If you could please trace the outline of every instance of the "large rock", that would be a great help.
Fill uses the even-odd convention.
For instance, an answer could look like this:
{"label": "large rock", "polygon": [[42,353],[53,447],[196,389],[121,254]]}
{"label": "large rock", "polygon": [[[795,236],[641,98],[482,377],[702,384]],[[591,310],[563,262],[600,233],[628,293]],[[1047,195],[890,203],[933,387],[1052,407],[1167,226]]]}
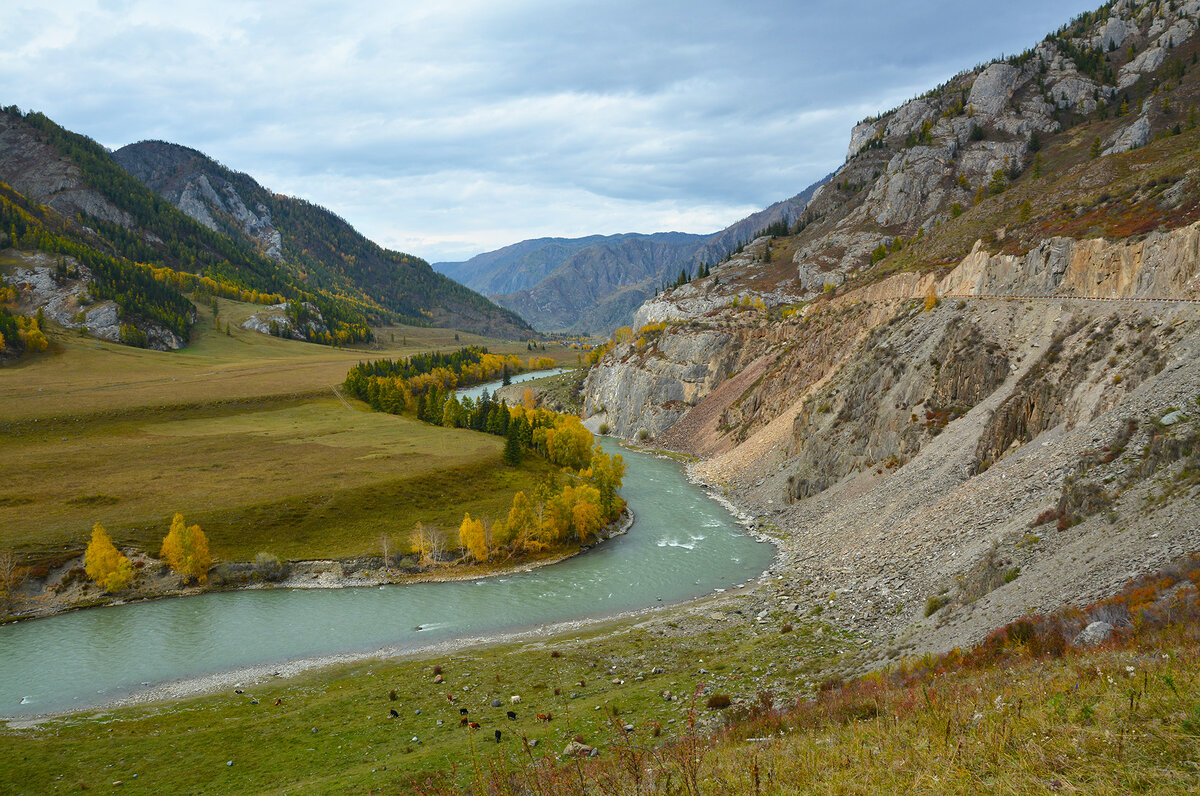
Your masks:
{"label": "large rock", "polygon": [[1138,27],[1133,21],[1115,16],[1111,16],[1091,40],[1092,47],[1107,51],[1122,47],[1128,38],[1138,34]]}
{"label": "large rock", "polygon": [[657,435],[671,426],[727,376],[731,354],[727,348],[731,338],[728,334],[707,330],[682,333],[670,328],[656,341],[654,351],[639,355],[629,343],[619,346],[588,374],[584,389],[586,413],[604,411],[613,433],[629,439],[644,430],[651,435]]}
{"label": "large rock", "polygon": [[945,200],[946,192],[943,184],[952,173],[951,161],[954,157],[954,147],[940,147],[916,146],[896,154],[889,163],[886,174],[876,182],[864,204],[874,221],[881,226],[912,223],[924,220],[936,213]]}
{"label": "large rock", "polygon": [[1127,151],[1145,145],[1151,136],[1151,126],[1148,115],[1150,99],[1148,98],[1144,103],[1141,115],[1130,124],[1113,134],[1106,142],[1106,147],[1103,152],[1104,155]]}
{"label": "large rock", "polygon": [[1143,74],[1156,71],[1166,59],[1167,52],[1165,48],[1157,46],[1144,51],[1126,65],[1121,68],[1118,78],[1117,90],[1123,90],[1135,84]]}
{"label": "large rock", "polygon": [[1106,642],[1111,636],[1114,628],[1110,623],[1099,621],[1095,621],[1086,626],[1083,630],[1078,633],[1073,640],[1073,644],[1078,647],[1094,647]]}
{"label": "large rock", "polygon": [[1022,74],[1021,70],[1004,62],[998,62],[990,65],[977,77],[972,87],[968,100],[969,105],[977,116],[990,117],[998,115],[1007,108],[1008,104],[1021,80]]}
{"label": "large rock", "polygon": [[863,121],[858,124],[852,129],[851,137],[846,156],[847,160],[855,156],[864,145],[877,136],[880,128],[880,122],[876,121]]}

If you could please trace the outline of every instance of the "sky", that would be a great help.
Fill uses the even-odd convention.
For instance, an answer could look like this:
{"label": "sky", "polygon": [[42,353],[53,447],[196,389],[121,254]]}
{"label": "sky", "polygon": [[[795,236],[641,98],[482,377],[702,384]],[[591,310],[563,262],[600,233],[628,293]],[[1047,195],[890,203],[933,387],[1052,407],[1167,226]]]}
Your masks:
{"label": "sky", "polygon": [[5,0],[0,11],[0,104],[41,111],[60,124],[114,149],[139,140],[159,139],[194,147],[273,190],[329,207],[379,244],[433,260],[458,260],[528,238],[659,231],[714,232],[775,201],[792,196],[843,163],[853,123],[891,108],[978,63],[1025,49],[1100,0],[839,0],[655,2],[651,0],[399,0],[388,2],[81,0]]}

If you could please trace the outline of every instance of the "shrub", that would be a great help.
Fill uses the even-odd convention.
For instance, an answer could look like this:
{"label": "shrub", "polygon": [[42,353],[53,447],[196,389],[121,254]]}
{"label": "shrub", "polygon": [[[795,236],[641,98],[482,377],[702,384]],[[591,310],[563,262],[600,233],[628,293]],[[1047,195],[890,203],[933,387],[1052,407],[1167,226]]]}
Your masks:
{"label": "shrub", "polygon": [[645,429],[641,429],[638,433],[637,437],[640,442],[645,442],[649,437],[649,432]]}
{"label": "shrub", "polygon": [[720,694],[709,697],[706,704],[709,709],[724,709],[729,707],[732,703],[731,698],[727,695]]}
{"label": "shrub", "polygon": [[253,564],[254,571],[259,578],[268,582],[277,582],[285,577],[287,569],[286,565],[274,554],[266,552],[258,552],[255,557]]}
{"label": "shrub", "polygon": [[924,615],[927,617],[931,616],[942,608],[949,604],[950,600],[948,596],[944,595],[934,595],[927,599],[924,611]]}
{"label": "shrub", "polygon": [[610,427],[607,422],[603,422],[598,426],[598,431],[600,435],[606,435],[610,432]]}

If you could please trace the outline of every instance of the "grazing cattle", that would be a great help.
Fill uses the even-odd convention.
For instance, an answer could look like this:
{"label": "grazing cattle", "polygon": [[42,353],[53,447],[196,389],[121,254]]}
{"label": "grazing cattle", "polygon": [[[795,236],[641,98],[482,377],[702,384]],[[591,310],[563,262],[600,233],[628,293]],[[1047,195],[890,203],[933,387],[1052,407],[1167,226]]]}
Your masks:
{"label": "grazing cattle", "polygon": [[392,718],[399,718],[399,714],[395,709],[391,709],[390,714]]}
{"label": "grazing cattle", "polygon": [[510,697],[510,703],[515,705],[521,703],[522,699],[519,695],[514,695]]}
{"label": "grazing cattle", "polygon": [[462,716],[460,720],[460,726],[465,726],[468,724],[469,720],[466,716]]}
{"label": "grazing cattle", "polygon": [[509,720],[516,720],[517,716],[515,712],[513,711],[507,711],[507,716]]}
{"label": "grazing cattle", "polygon": [[476,730],[480,729],[480,724],[476,722],[469,722],[468,726],[472,730]]}
{"label": "grazing cattle", "polygon": [[544,722],[549,722],[553,719],[552,713],[537,713],[536,716],[537,720]]}
{"label": "grazing cattle", "polygon": [[279,706],[283,703],[282,702],[281,698],[277,698],[274,704],[275,706]]}
{"label": "grazing cattle", "polygon": [[454,695],[450,694],[445,694],[446,697],[448,701],[453,702],[454,700]]}
{"label": "grazing cattle", "polygon": [[464,707],[463,707],[461,708],[460,709],[460,715],[465,716],[469,713],[468,709]]}
{"label": "grazing cattle", "polygon": [[494,731],[494,736],[497,743],[501,743],[502,732],[498,729]]}

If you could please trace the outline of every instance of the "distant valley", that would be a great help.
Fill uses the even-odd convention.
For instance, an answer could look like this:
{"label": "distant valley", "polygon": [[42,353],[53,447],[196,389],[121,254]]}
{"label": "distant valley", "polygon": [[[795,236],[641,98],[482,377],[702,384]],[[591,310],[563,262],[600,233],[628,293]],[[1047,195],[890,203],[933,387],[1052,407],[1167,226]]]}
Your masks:
{"label": "distant valley", "polygon": [[630,324],[637,307],[656,294],[663,285],[674,285],[682,271],[694,276],[702,264],[715,265],[773,224],[794,225],[814,192],[828,180],[828,176],[789,199],[772,204],[718,232],[706,235],[671,232],[648,234],[635,233],[577,238],[543,238],[524,241],[459,262],[434,262],[433,268],[512,310],[540,331],[606,335],[617,327]]}

